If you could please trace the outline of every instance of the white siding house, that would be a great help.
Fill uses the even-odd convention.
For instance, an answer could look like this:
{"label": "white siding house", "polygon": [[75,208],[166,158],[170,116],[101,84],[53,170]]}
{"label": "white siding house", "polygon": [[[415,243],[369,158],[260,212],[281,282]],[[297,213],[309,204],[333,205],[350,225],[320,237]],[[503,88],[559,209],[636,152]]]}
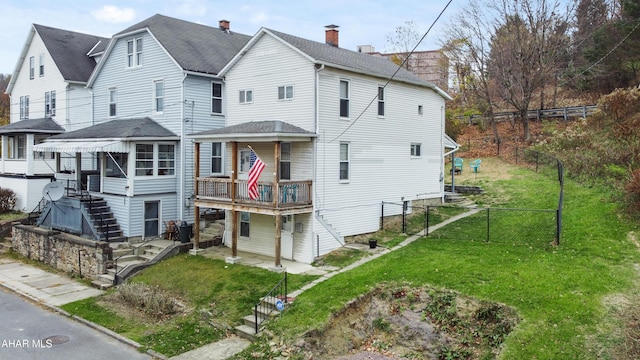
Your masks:
{"label": "white siding house", "polygon": [[[277,268],[281,257],[311,264],[315,258],[343,245],[345,236],[373,232],[379,229],[382,202],[407,202],[426,199],[442,200],[444,193],[444,102],[451,98],[441,89],[384,59],[339,48],[335,45],[319,43],[262,28],[219,74],[225,78],[227,97],[227,127],[193,134],[197,162],[206,164],[208,155],[198,154],[212,142],[226,143],[224,174],[210,174],[207,167],[197,163],[196,208],[221,208],[227,210],[226,238],[235,259],[238,250],[273,256]],[[253,151],[267,164],[258,181],[258,198],[247,197],[248,156]],[[336,29],[329,29],[326,37],[337,40]]]}
{"label": "white siding house", "polygon": [[224,83],[217,75],[226,63],[246,44],[251,37],[229,31],[228,21],[221,21],[219,29],[160,15],[155,15],[114,35],[107,47],[101,61],[89,79],[88,85],[93,95],[93,116],[86,119],[91,126],[49,138],[46,143],[38,145],[37,149],[60,153],[70,149],[81,154],[98,153],[100,167],[90,181],[89,191],[91,195],[106,200],[125,237],[152,238],[165,231],[165,224],[170,220],[182,220],[192,223],[194,218],[193,201],[193,147],[185,134],[225,126]]}
{"label": "white siding house", "polygon": [[[98,57],[108,42],[106,38],[33,24],[30,30],[7,88],[11,101],[10,125],[0,127],[2,148],[0,160],[0,187],[12,189],[17,195],[16,210],[31,211],[36,207],[42,198],[42,187],[52,180],[56,165],[53,153],[32,152],[32,147],[50,136],[88,126],[87,120],[91,119],[92,103],[91,93],[86,87],[87,81],[96,64]],[[74,161],[63,158],[60,163],[64,170],[74,171],[76,165]]]}

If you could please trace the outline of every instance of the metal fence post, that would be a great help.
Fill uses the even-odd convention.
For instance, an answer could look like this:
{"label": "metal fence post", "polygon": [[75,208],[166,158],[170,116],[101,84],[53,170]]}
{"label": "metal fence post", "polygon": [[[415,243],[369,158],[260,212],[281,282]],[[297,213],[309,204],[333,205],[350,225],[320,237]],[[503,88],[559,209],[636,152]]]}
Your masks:
{"label": "metal fence post", "polygon": [[490,240],[490,208],[487,208],[487,233],[486,242],[489,242]]}
{"label": "metal fence post", "polygon": [[380,223],[381,230],[384,230],[384,201],[382,201],[381,206],[381,225]]}
{"label": "metal fence post", "polygon": [[429,217],[430,207],[427,205],[425,209],[425,236],[428,236],[429,232]]}

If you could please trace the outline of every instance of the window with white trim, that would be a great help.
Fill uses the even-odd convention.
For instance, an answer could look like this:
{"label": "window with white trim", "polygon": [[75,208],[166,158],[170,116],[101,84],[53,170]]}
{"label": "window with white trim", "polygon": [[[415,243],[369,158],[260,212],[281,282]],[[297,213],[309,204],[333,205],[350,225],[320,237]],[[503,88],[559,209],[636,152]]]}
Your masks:
{"label": "window with white trim", "polygon": [[212,82],[211,93],[211,113],[216,114],[222,114],[222,84],[220,83]]}
{"label": "window with white trim", "polygon": [[42,52],[39,56],[39,76],[42,77],[44,76],[44,68],[45,54],[43,53]]}
{"label": "window with white trim", "polygon": [[142,38],[136,38],[127,41],[127,67],[130,68],[138,67],[142,66],[142,60],[143,42]]}
{"label": "window with white trim", "polygon": [[158,176],[169,175],[175,175],[175,145],[171,144],[158,144]]}
{"label": "window with white trim", "polygon": [[29,59],[30,72],[29,73],[30,79],[34,79],[35,75],[35,59],[32,55]]}
{"label": "window with white trim", "polygon": [[242,104],[253,103],[252,90],[240,90],[239,93],[239,103]]}
{"label": "window with white trim", "polygon": [[115,88],[110,88],[109,91],[109,116],[114,118],[117,114],[117,89]]}
{"label": "window with white trim", "polygon": [[423,105],[418,105],[418,113],[419,115],[423,115]]}
{"label": "window with white trim", "polygon": [[379,86],[378,89],[378,116],[384,116],[385,114],[385,107],[384,90],[385,90],[384,86]]}
{"label": "window with white trim", "polygon": [[29,119],[29,97],[30,96],[26,95],[20,97],[20,120]]}
{"label": "window with white trim", "polygon": [[164,110],[164,99],[165,95],[164,90],[164,80],[155,80],[153,86],[154,84],[154,107],[153,111],[156,113],[162,113]]}
{"label": "window with white trim", "polygon": [[349,95],[349,81],[345,80],[340,80],[340,87],[339,91],[340,99],[340,103],[339,107],[340,117],[345,118],[349,118],[349,104],[350,100]]}
{"label": "window with white trim", "polygon": [[135,173],[136,176],[153,176],[154,168],[154,148],[153,144],[136,144],[136,150]]}
{"label": "window with white trim", "polygon": [[420,157],[421,155],[421,143],[412,143],[411,146],[411,150],[410,152],[412,157]]}
{"label": "window with white trim", "polygon": [[240,216],[239,220],[240,224],[240,237],[246,237],[246,238],[250,237],[250,213],[248,212],[240,212]]}
{"label": "window with white trim", "polygon": [[46,117],[55,116],[56,112],[56,92],[55,90],[53,91],[45,92],[45,115]]}
{"label": "window with white trim", "polygon": [[211,165],[211,175],[223,175],[223,147],[221,142],[213,142],[211,152],[212,156]]}
{"label": "window with white trim", "polygon": [[[51,152],[34,152],[34,158],[37,159],[55,159],[55,153]],[[45,141],[49,136],[50,135],[40,134],[34,134],[34,143],[35,145],[40,144],[45,142]]]}
{"label": "window with white trim", "polygon": [[280,148],[280,180],[291,180],[291,142],[282,142]]}
{"label": "window with white trim", "polygon": [[279,86],[278,89],[278,100],[289,100],[293,99],[294,95],[294,86],[292,85],[287,85],[285,86]]}
{"label": "window with white trim", "polygon": [[340,143],[340,148],[339,179],[342,181],[348,181],[350,176],[350,143]]}
{"label": "window with white trim", "polygon": [[26,159],[26,135],[16,135],[14,136],[8,136],[7,141],[8,139],[8,159]]}

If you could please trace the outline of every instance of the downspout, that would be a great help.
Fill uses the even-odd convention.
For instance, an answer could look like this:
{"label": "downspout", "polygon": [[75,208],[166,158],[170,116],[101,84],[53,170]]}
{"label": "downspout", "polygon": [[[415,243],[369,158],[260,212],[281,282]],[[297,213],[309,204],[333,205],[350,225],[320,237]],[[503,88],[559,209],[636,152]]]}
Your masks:
{"label": "downspout", "polygon": [[178,215],[178,219],[184,220],[185,209],[186,201],[185,193],[186,179],[186,143],[185,138],[186,128],[184,92],[185,82],[187,75],[185,71],[183,74],[183,78],[181,82],[181,99],[184,100],[180,102],[181,110],[180,148],[181,149],[180,170],[181,175],[179,180],[180,184],[178,208],[180,209]]}
{"label": "downspout", "polygon": [[[313,213],[315,214],[318,210],[318,206],[317,202],[318,198],[316,195],[318,191],[317,182],[318,157],[319,123],[319,72],[323,70],[326,65],[322,64],[317,68],[315,70],[315,81],[314,118],[314,133],[316,136],[313,140],[313,164],[316,164],[313,168],[312,177],[313,194],[312,195]],[[318,235],[312,237],[312,243],[314,238],[319,242]],[[312,245],[312,256],[313,254],[313,248],[317,248]],[[312,236],[316,232],[312,231]],[[315,254],[316,258],[320,254]],[[316,217],[313,215],[312,220]]]}

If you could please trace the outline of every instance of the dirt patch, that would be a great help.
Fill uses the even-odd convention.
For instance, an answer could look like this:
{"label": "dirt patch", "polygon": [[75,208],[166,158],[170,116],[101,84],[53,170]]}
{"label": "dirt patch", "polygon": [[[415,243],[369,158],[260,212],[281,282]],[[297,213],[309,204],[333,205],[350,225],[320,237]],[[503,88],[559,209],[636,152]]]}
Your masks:
{"label": "dirt patch", "polygon": [[396,359],[433,359],[450,358],[479,359],[487,356],[492,357],[496,355],[503,340],[512,330],[519,321],[515,311],[503,305],[485,302],[462,296],[454,292],[423,287],[417,288],[405,286],[383,285],[351,302],[341,311],[333,315],[325,329],[306,333],[300,351],[304,352],[305,358],[350,360],[365,359],[391,360]]}

